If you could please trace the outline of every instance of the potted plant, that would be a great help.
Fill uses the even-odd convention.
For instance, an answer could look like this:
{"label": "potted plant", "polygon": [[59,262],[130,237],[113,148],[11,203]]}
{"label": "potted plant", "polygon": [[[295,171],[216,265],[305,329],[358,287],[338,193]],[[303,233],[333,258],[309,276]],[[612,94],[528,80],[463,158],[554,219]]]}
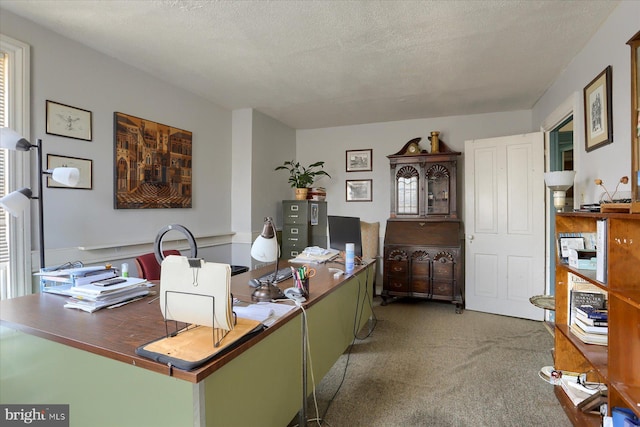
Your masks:
{"label": "potted plant", "polygon": [[296,189],[296,200],[302,200],[306,199],[308,189],[314,182],[317,176],[326,176],[332,178],[326,171],[322,170],[324,166],[324,162],[320,161],[313,163],[306,167],[302,166],[299,162],[293,161],[285,161],[283,165],[276,167],[275,170],[285,170],[289,171],[289,177],[288,182],[290,183],[291,187]]}

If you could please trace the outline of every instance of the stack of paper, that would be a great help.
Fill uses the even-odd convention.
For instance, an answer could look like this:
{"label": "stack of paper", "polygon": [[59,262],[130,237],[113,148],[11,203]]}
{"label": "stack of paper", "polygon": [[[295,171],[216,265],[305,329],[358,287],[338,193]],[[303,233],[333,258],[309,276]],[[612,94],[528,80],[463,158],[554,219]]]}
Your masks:
{"label": "stack of paper", "polygon": [[89,312],[93,312],[97,310],[147,295],[149,292],[148,288],[149,284],[145,279],[133,278],[126,278],[125,282],[107,286],[99,286],[91,284],[79,286],[75,286],[69,289],[68,293],[71,297],[63,307],[74,308]]}
{"label": "stack of paper", "polygon": [[297,263],[315,263],[317,264],[326,262],[334,259],[339,255],[339,251],[334,249],[326,249],[318,247],[308,247],[301,253],[295,258],[289,260],[290,262]]}
{"label": "stack of paper", "polygon": [[85,285],[97,281],[115,277],[118,275],[114,268],[103,266],[95,266],[74,268],[48,271],[45,270],[34,274],[40,277],[41,289],[43,292],[47,292],[65,295],[70,295],[68,291],[71,287]]}

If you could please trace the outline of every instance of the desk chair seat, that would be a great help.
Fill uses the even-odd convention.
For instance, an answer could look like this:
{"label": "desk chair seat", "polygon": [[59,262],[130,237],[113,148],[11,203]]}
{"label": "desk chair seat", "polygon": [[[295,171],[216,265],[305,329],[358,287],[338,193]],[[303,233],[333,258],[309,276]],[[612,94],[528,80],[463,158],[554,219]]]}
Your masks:
{"label": "desk chair seat", "polygon": [[[160,278],[161,267],[157,261],[154,253],[149,253],[136,257],[135,261],[138,272],[138,277],[143,278],[149,280],[159,280]],[[166,250],[162,252],[165,257],[169,255],[182,255],[178,250]]]}

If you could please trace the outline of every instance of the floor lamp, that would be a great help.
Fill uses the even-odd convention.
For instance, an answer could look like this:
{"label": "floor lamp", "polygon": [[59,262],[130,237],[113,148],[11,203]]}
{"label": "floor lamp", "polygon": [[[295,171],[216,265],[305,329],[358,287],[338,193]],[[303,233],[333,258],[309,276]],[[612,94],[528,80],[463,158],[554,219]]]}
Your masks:
{"label": "floor lamp", "polygon": [[38,138],[36,146],[32,144],[21,135],[9,128],[5,127],[0,128],[0,148],[18,151],[28,151],[32,149],[37,149],[38,181],[38,196],[33,196],[30,188],[23,188],[10,193],[0,199],[0,206],[15,217],[19,216],[27,207],[30,200],[38,200],[40,270],[45,269],[44,229],[43,210],[43,178],[45,175],[50,176],[55,181],[68,186],[76,186],[79,181],[79,170],[76,168],[60,167],[49,170],[43,170],[42,153],[42,140]]}
{"label": "floor lamp", "polygon": [[553,191],[554,206],[557,212],[562,212],[564,209],[566,201],[566,191],[573,186],[576,171],[554,171],[545,173],[544,176],[545,182],[548,188]]}

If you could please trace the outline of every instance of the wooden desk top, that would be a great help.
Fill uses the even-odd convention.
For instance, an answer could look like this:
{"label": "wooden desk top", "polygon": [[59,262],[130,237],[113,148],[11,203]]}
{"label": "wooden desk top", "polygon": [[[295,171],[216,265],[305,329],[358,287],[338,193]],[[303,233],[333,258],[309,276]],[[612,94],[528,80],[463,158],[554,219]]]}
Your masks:
{"label": "wooden desk top", "polygon": [[[149,303],[150,297],[113,309],[103,309],[93,313],[63,307],[67,297],[45,293],[39,293],[7,300],[0,301],[0,324],[4,326],[106,357],[195,383],[199,382],[266,337],[298,314],[298,309],[291,311],[272,326],[226,354],[192,371],[184,371],[174,368],[171,374],[166,365],[138,356],[135,352],[136,347],[165,336],[165,324],[160,309],[159,300]],[[316,266],[317,275],[310,280],[310,297],[304,307],[312,306],[338,287],[349,278],[343,275],[338,279],[333,279],[333,274],[328,269],[332,264]],[[256,278],[273,271],[273,266],[259,269],[231,277],[231,291],[234,297],[242,301],[250,302],[253,289],[248,284],[249,279]],[[293,285],[290,279],[278,284],[283,290]],[[360,267],[355,269],[354,274],[365,268]],[[280,262],[280,269],[288,263]],[[342,270],[345,266],[332,265]],[[159,290],[157,284],[152,290]]]}

